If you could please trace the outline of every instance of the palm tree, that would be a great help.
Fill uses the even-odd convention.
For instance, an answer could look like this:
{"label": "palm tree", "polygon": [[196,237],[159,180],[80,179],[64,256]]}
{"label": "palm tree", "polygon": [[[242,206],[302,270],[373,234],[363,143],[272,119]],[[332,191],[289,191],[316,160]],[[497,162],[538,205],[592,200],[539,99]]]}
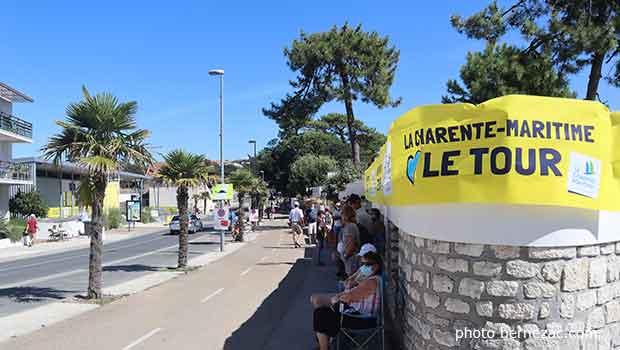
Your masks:
{"label": "palm tree", "polygon": [[246,194],[251,192],[253,187],[254,180],[252,175],[246,168],[242,168],[233,172],[229,178],[229,182],[233,184],[233,188],[237,193],[239,204],[239,217],[238,219],[240,224],[239,239],[241,241],[243,241],[244,228],[245,218],[244,219],[243,201]]}
{"label": "palm tree", "polygon": [[[235,190],[238,194],[240,208],[242,208],[242,203],[246,194],[250,194],[252,207],[256,208],[260,204],[260,200],[267,192],[267,188],[265,182],[261,179],[253,175],[246,169],[242,168],[237,170],[231,174],[229,181],[233,184]],[[239,221],[243,224],[244,214],[243,210],[240,210]],[[240,225],[240,237],[243,241],[243,225]]]}
{"label": "palm tree", "polygon": [[193,204],[193,208],[198,208],[198,202],[201,198],[199,193],[194,193],[192,196]]}
{"label": "palm tree", "polygon": [[177,206],[180,219],[179,245],[178,258],[178,268],[183,268],[187,266],[188,250],[188,222],[189,220],[187,211],[188,203],[188,188],[195,187],[203,184],[207,181],[208,175],[208,170],[204,156],[177,149],[163,156],[165,162],[159,170],[157,176],[168,184],[177,186]]}
{"label": "palm tree", "polygon": [[211,200],[211,195],[209,191],[204,191],[200,193],[199,194],[199,198],[203,200],[203,213],[206,214],[207,208],[207,202],[210,198]]}
{"label": "palm tree", "polygon": [[81,202],[87,202],[91,209],[91,222],[87,230],[90,236],[89,278],[87,296],[90,300],[102,298],[102,252],[103,204],[109,176],[119,170],[121,163],[128,162],[146,165],[152,163],[152,156],[145,142],[150,133],[146,130],[137,129],[135,114],[138,106],[135,101],[119,102],[117,98],[107,92],[91,96],[85,86],[82,86],[83,100],[69,105],[66,109],[66,121],[55,121],[62,128],[60,132],[52,136],[42,150],[44,157],[58,163],[65,157],[88,170],[87,179],[80,184]]}

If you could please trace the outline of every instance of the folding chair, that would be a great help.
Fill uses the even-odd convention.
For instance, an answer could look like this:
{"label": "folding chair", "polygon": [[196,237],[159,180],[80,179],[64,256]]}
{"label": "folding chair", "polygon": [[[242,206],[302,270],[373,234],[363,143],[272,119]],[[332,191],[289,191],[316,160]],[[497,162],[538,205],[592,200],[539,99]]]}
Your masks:
{"label": "folding chair", "polygon": [[337,350],[341,349],[342,337],[354,346],[353,350],[367,350],[372,340],[379,338],[379,349],[383,350],[385,346],[384,307],[384,292],[383,288],[384,284],[382,275],[378,280],[379,284],[378,288],[380,300],[376,318],[376,323],[375,327],[369,328],[347,328],[343,327],[344,315],[350,318],[365,319],[372,319],[375,317],[370,317],[352,314],[348,314],[342,303],[340,307],[341,318],[340,322],[341,328],[336,340],[336,344]]}

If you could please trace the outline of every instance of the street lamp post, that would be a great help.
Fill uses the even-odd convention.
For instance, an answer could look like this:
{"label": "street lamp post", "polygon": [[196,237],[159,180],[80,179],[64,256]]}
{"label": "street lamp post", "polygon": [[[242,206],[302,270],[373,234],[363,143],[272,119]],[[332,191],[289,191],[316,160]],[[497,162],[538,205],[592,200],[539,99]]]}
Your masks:
{"label": "street lamp post", "polygon": [[252,174],[255,175],[256,175],[256,155],[257,157],[256,150],[256,140],[252,139],[251,139],[247,142],[254,145],[253,146],[254,156],[251,163],[252,167]]}
{"label": "street lamp post", "polygon": [[[219,76],[220,78],[220,131],[219,135],[220,139],[220,160],[221,180],[221,184],[225,184],[224,173],[224,168],[223,145],[223,89],[224,80],[223,82],[224,70],[220,69],[213,69],[208,71],[208,74],[212,76]],[[224,252],[224,230],[220,230],[220,251]],[[223,210],[224,205],[224,201],[221,201],[220,206]]]}
{"label": "street lamp post", "polygon": [[224,70],[220,69],[214,69],[208,71],[209,75],[216,76],[220,76],[220,131],[219,135],[220,139],[220,162],[221,178],[221,182],[223,185],[225,181],[224,178],[224,170],[223,147],[223,90],[223,86],[224,82],[223,80],[224,74]]}

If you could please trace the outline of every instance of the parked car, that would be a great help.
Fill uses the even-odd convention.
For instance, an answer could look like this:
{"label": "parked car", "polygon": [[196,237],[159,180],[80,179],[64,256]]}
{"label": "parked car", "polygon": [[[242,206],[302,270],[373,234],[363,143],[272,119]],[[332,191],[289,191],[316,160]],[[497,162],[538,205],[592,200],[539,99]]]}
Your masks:
{"label": "parked car", "polygon": [[[188,233],[195,233],[203,230],[203,225],[201,220],[195,215],[190,215],[189,219],[188,228]],[[169,225],[171,234],[177,234],[180,230],[180,215],[175,215],[171,220]]]}

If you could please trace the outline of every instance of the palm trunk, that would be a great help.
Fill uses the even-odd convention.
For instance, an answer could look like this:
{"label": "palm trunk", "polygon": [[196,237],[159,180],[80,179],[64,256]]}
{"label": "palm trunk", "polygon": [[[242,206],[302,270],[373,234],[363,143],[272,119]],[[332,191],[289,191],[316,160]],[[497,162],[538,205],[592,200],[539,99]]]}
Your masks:
{"label": "palm trunk", "polygon": [[594,53],[592,56],[592,61],[590,73],[588,82],[586,100],[593,100],[593,101],[597,99],[599,83],[602,76],[602,69],[605,57],[605,53]]}
{"label": "palm trunk", "polygon": [[188,222],[189,222],[187,213],[188,199],[188,190],[186,186],[180,185],[177,189],[177,205],[179,213],[180,221],[179,240],[178,263],[178,268],[183,268],[187,266],[188,254]]}
{"label": "palm trunk", "polygon": [[89,265],[89,277],[87,295],[88,299],[102,299],[102,257],[103,239],[102,235],[103,227],[103,205],[105,194],[105,190],[107,183],[105,174],[99,174],[94,176],[95,188],[94,199],[92,203],[91,216],[91,222],[89,225],[90,244]]}

